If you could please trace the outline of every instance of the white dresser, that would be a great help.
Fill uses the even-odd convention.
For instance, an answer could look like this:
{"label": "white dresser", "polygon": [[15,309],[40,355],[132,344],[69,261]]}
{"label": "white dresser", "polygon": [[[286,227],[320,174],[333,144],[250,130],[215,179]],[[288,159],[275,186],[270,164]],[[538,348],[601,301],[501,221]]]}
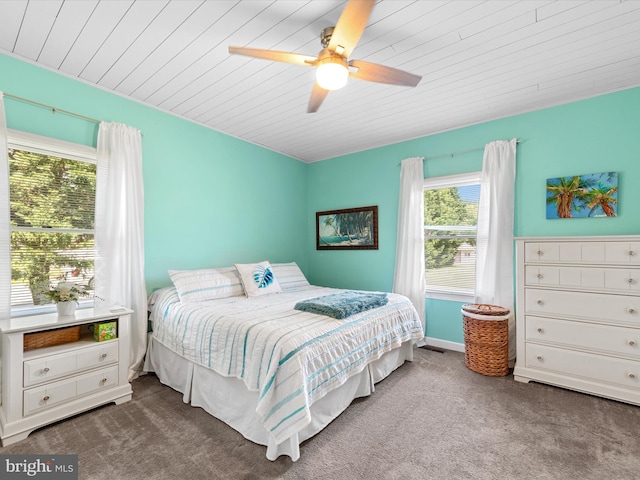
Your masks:
{"label": "white dresser", "polygon": [[[34,429],[106,403],[122,403],[131,399],[132,391],[128,378],[129,356],[129,325],[131,310],[119,307],[113,307],[107,310],[81,309],[76,311],[74,316],[60,316],[56,313],[0,320],[2,366],[1,371],[2,403],[0,407],[0,439],[3,446],[25,439]],[[24,335],[80,325],[80,339],[69,343],[24,351]],[[117,321],[118,338],[101,342],[95,341],[89,327],[96,322]]]}
{"label": "white dresser", "polygon": [[538,381],[640,405],[640,236],[601,236],[597,237],[537,237],[516,239],[517,271],[516,317],[517,355],[513,378],[521,382]]}

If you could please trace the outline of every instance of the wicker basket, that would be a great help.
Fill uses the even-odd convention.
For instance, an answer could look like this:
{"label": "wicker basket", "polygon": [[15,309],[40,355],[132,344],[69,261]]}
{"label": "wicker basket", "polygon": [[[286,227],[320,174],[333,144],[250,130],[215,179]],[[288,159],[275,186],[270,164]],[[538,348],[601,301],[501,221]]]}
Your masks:
{"label": "wicker basket", "polygon": [[71,327],[26,334],[24,336],[23,350],[26,351],[34,349],[58,345],[78,341],[80,337],[80,325]]}
{"label": "wicker basket", "polygon": [[493,305],[481,304],[467,304],[462,306],[464,336],[465,346],[465,364],[471,370],[487,376],[505,376],[509,373],[508,358],[508,323],[509,309]]}

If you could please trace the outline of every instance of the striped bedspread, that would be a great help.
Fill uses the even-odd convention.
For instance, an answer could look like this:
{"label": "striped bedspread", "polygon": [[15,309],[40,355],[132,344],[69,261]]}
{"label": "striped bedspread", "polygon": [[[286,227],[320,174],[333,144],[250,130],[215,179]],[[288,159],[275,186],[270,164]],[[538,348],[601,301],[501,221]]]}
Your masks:
{"label": "striped bedspread", "polygon": [[306,286],[278,293],[250,298],[234,297],[198,303],[181,304],[174,288],[168,287],[155,292],[150,299],[153,304],[151,317],[154,338],[178,354],[221,375],[241,378],[249,390],[259,392],[257,411],[278,445],[311,423],[310,408],[314,401],[341,385],[351,376],[363,370],[366,365],[409,340],[423,338],[423,328],[415,309],[407,298],[396,294],[388,294],[389,302],[381,307],[356,314],[342,320],[292,309],[298,301],[340,292],[340,290],[311,286]]}

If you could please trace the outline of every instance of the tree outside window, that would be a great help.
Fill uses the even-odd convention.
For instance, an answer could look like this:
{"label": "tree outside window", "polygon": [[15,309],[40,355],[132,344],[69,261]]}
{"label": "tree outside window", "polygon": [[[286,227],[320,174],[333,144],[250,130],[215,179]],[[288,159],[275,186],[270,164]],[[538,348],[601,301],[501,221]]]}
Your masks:
{"label": "tree outside window", "polygon": [[[42,292],[50,285],[63,281],[76,283],[91,289],[93,285],[95,188],[96,184],[96,167],[94,163],[20,149],[9,148],[12,298],[12,305],[30,303],[37,305],[51,302]],[[20,287],[28,286],[31,296],[30,300],[20,295]]]}
{"label": "tree outside window", "polygon": [[425,255],[425,277],[427,291],[458,295],[472,295],[475,287],[475,267],[476,233],[480,185],[479,184],[479,173],[457,176],[433,178],[425,180],[424,197],[424,233]]}

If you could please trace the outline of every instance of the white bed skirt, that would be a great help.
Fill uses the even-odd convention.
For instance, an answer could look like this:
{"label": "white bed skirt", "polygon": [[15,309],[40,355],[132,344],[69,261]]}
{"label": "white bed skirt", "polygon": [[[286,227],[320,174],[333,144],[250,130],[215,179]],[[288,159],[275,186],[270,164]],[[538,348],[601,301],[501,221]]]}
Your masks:
{"label": "white bed skirt", "polygon": [[212,370],[193,363],[177,354],[152,338],[149,341],[144,370],[150,372],[155,372],[161,382],[182,393],[184,402],[203,409],[213,416],[224,422],[240,433],[248,440],[267,447],[266,457],[272,461],[283,455],[287,455],[294,461],[299,460],[301,443],[319,432],[346,409],[354,399],[370,395],[375,390],[374,384],[382,380],[406,361],[413,361],[413,349],[412,342],[406,342],[400,347],[385,354],[379,359],[366,366],[360,373],[349,378],[341,387],[330,392],[311,406],[311,423],[295,435],[284,442],[277,445],[262,424],[256,410],[258,399],[258,392],[250,392],[241,379],[221,376]]}

